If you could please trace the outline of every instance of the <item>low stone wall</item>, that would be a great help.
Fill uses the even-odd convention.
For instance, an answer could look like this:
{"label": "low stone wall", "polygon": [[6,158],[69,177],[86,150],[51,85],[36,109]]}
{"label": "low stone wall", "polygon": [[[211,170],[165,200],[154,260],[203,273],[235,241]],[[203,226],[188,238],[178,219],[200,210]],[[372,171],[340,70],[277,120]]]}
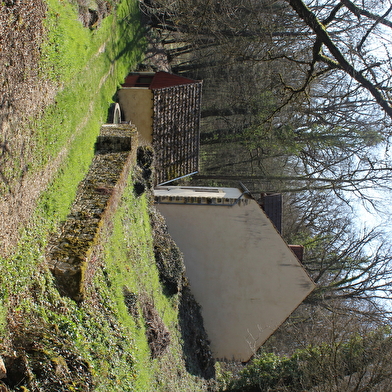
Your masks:
{"label": "low stone wall", "polygon": [[84,294],[85,273],[95,244],[96,244],[103,226],[106,224],[116,209],[131,169],[135,165],[138,142],[137,132],[135,126],[127,124],[106,124],[101,127],[101,131],[95,146],[96,154],[86,176],[79,185],[76,197],[70,212],[59,233],[50,240],[46,256],[49,267],[56,279],[60,292],[77,301],[83,300]]}

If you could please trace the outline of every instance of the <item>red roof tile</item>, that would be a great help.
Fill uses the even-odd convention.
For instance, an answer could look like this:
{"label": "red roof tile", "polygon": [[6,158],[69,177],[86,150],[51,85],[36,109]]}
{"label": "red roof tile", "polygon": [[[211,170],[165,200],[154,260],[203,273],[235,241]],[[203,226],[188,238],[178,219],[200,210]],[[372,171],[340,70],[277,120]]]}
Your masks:
{"label": "red roof tile", "polygon": [[124,87],[147,87],[152,90],[170,87],[198,83],[197,81],[191,79],[176,75],[161,71],[156,73],[153,75],[146,75],[142,73],[129,74],[125,79],[124,84],[121,85]]}

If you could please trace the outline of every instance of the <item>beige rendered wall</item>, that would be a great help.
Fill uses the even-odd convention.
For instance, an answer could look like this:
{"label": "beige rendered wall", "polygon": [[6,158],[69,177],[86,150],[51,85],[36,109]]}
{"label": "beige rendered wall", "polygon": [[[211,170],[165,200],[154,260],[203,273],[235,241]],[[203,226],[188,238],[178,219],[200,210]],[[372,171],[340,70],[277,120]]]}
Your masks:
{"label": "beige rendered wall", "polygon": [[152,92],[149,88],[135,87],[123,87],[118,92],[119,102],[125,121],[130,122],[136,126],[142,141],[150,143],[152,142],[153,118],[153,97]]}
{"label": "beige rendered wall", "polygon": [[156,205],[166,219],[169,231],[183,253],[186,267],[186,273],[190,281],[192,291],[201,306],[206,330],[211,342],[214,357],[247,361],[261,345],[291,313],[313,289],[314,285],[298,261],[264,213],[253,199],[249,199],[247,204],[224,206],[185,204],[160,204]]}

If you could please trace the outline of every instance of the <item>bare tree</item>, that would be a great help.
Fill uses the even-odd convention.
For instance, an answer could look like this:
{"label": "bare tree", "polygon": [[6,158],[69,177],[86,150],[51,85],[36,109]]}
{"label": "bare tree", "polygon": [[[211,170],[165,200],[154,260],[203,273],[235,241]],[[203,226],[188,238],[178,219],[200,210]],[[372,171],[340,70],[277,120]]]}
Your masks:
{"label": "bare tree", "polygon": [[321,75],[337,74],[344,73],[351,81],[347,81],[345,92],[347,98],[358,92],[358,87],[362,88],[361,100],[370,99],[383,109],[387,117],[392,118],[392,108],[390,92],[392,87],[391,68],[391,54],[389,48],[389,37],[392,24],[388,18],[392,11],[392,4],[382,1],[378,2],[370,1],[361,2],[361,7],[349,0],[330,0],[310,2],[299,0],[285,0],[314,35],[309,44],[309,52],[310,56],[306,63],[307,75],[300,88],[293,89],[291,93],[297,93],[313,80]]}

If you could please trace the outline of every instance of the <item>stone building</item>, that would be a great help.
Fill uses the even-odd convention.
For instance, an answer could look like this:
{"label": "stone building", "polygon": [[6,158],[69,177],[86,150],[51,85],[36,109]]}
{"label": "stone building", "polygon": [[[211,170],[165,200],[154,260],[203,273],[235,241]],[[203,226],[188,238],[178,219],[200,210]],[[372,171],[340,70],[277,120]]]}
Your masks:
{"label": "stone building", "polygon": [[153,146],[155,154],[156,184],[163,184],[178,178],[194,174],[198,171],[200,136],[199,132],[201,103],[202,82],[164,72],[150,73],[142,72],[129,74],[118,93],[119,102],[123,116],[123,120],[135,124],[140,136],[140,140]]}
{"label": "stone building", "polygon": [[291,248],[284,240],[264,211],[245,189],[227,188],[159,186],[155,190],[155,200],[156,206],[166,220],[170,234],[183,253],[187,276],[190,282],[192,292],[200,305],[205,327],[210,339],[214,357],[246,362],[265,341],[298,306],[314,288],[314,284]]}

